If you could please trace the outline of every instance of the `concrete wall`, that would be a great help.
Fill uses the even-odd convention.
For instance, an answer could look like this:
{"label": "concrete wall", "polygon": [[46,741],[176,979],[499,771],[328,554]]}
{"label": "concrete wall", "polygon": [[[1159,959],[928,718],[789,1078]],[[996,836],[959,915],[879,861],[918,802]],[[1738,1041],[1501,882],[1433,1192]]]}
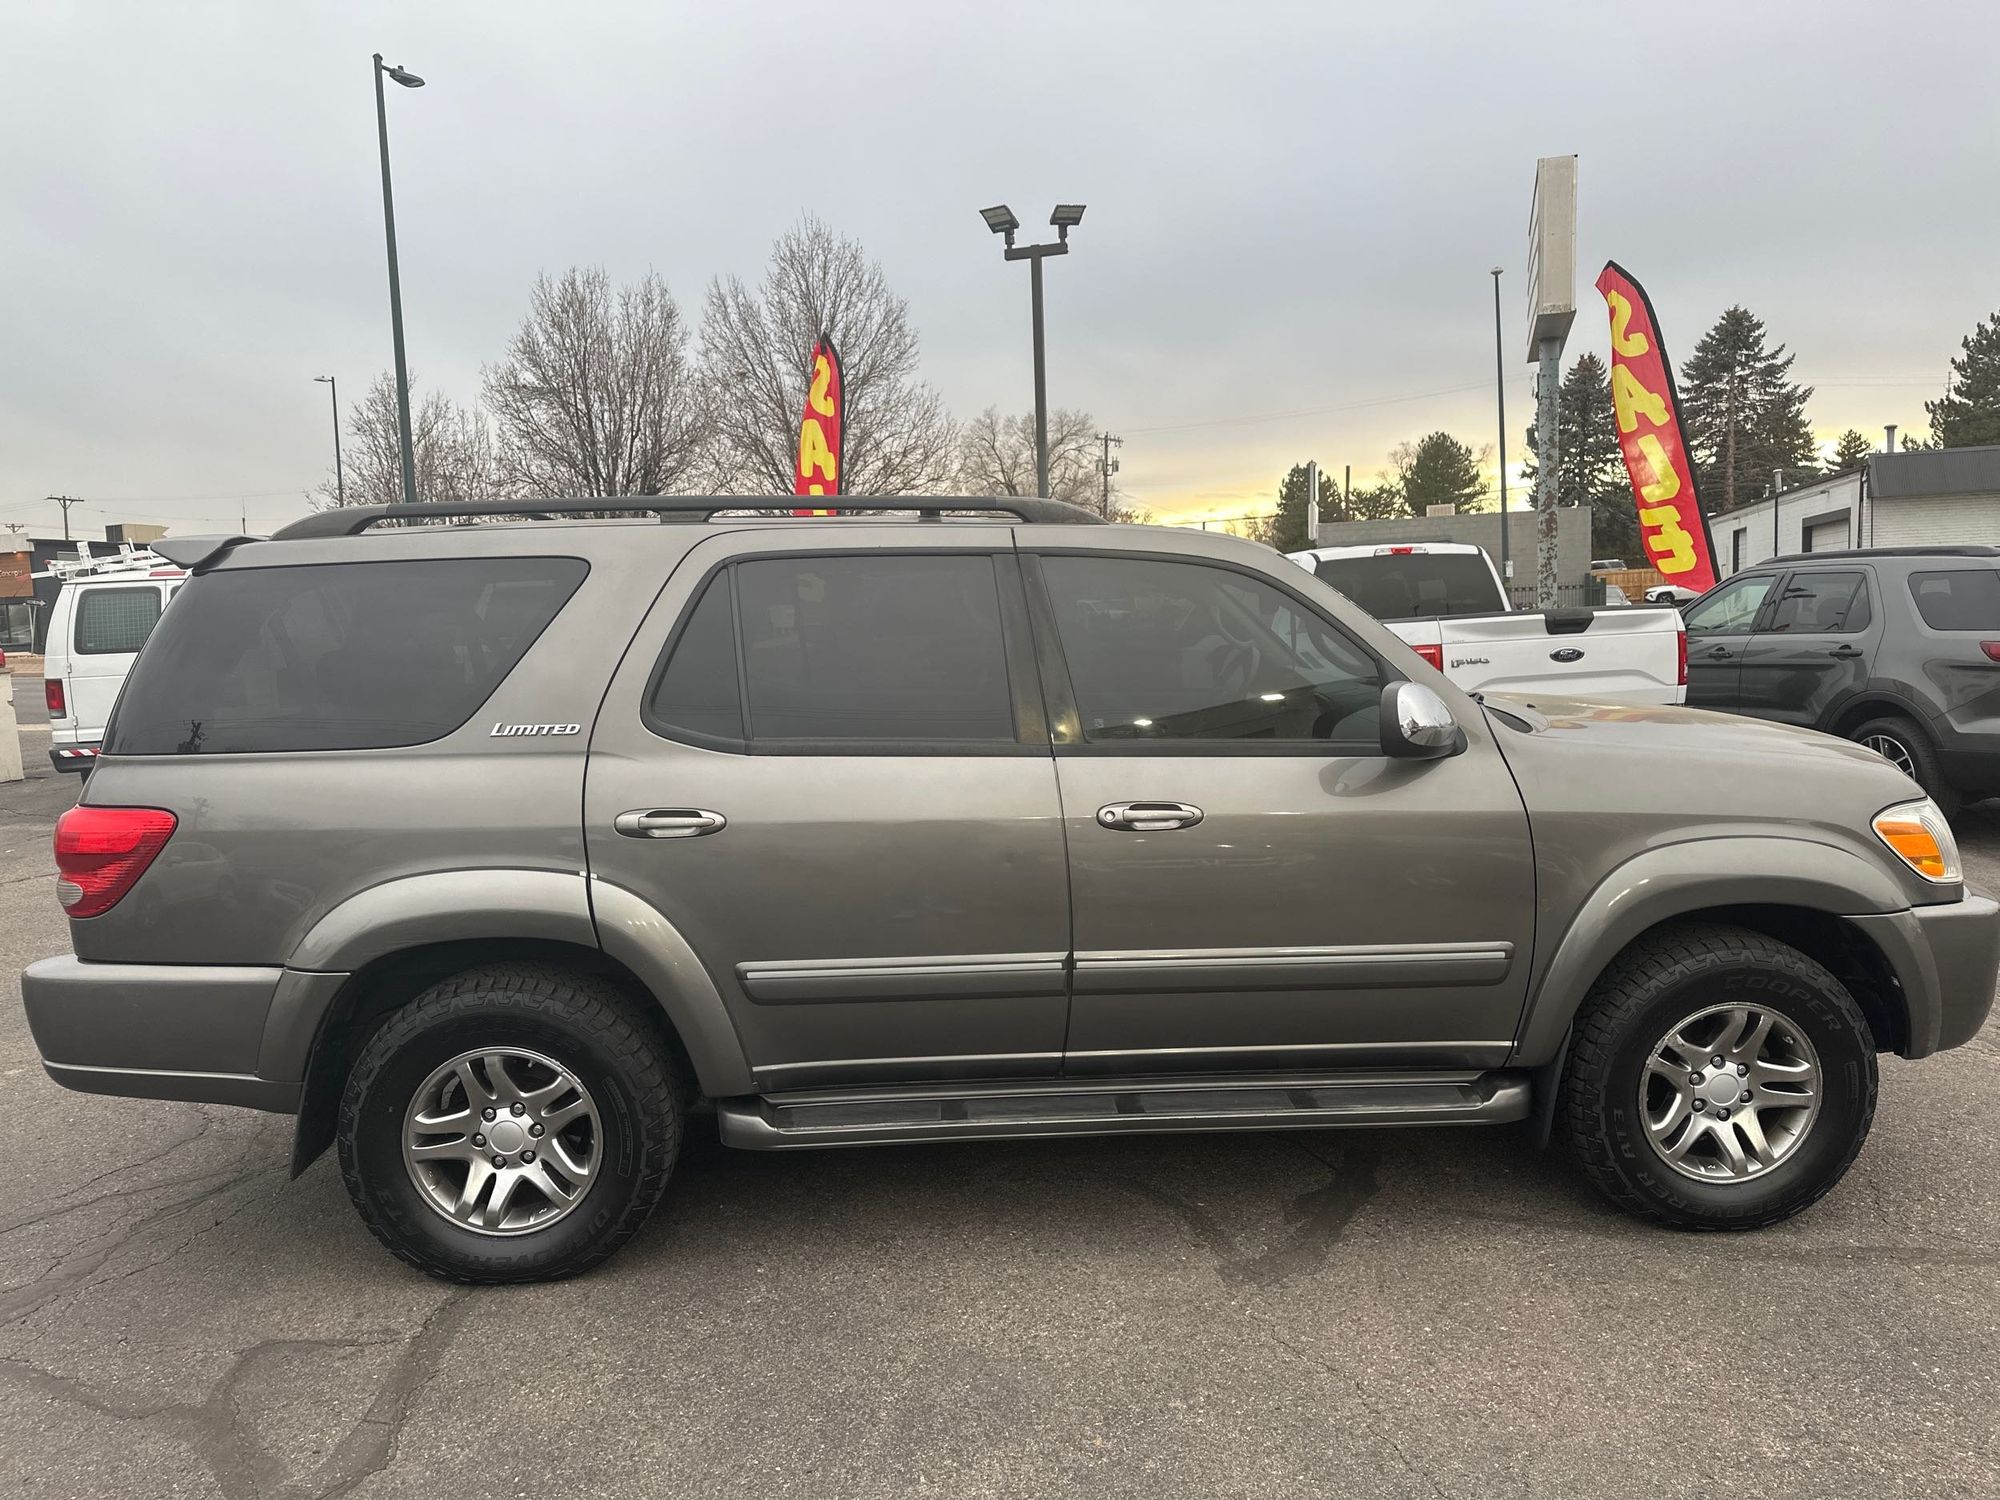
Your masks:
{"label": "concrete wall", "polygon": [[[1319,547],[1391,544],[1400,542],[1443,541],[1475,544],[1485,549],[1498,565],[1501,556],[1498,510],[1442,517],[1424,517],[1371,521],[1321,522],[1318,529]],[[1557,578],[1559,586],[1580,586],[1587,577],[1591,555],[1591,515],[1586,507],[1566,507],[1558,509]],[[1509,510],[1508,525],[1513,587],[1533,586],[1536,575],[1537,518],[1532,510]],[[1644,564],[1644,558],[1625,558],[1627,563]]]}

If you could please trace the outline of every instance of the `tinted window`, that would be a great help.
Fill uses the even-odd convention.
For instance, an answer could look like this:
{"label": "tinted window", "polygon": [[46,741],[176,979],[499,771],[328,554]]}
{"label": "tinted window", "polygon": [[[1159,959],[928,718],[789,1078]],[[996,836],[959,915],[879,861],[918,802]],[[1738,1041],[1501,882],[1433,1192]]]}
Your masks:
{"label": "tinted window", "polygon": [[148,638],[161,614],[161,593],[156,585],[125,587],[82,588],[78,594],[74,634],[74,650],[79,654],[122,654],[138,652]]}
{"label": "tinted window", "polygon": [[1725,584],[1705,595],[1684,611],[1684,622],[1688,633],[1727,635],[1748,634],[1765,598],[1775,581],[1774,575],[1760,575]]}
{"label": "tinted window", "polygon": [[570,558],[451,559],[222,570],[190,581],[150,642],[121,696],[105,748],[113,754],[178,754],[371,748],[418,744],[461,727],[502,681],[583,580],[587,564]]}
{"label": "tinted window", "polygon": [[1935,630],[2000,632],[2000,571],[1983,568],[1961,570],[1912,572],[1909,583],[1917,608],[1926,625]]}
{"label": "tinted window", "polygon": [[1274,585],[1251,576],[1207,565],[1136,558],[1048,556],[1042,564],[1086,739],[1099,742],[1197,739],[1340,742],[1375,747],[1382,671],[1373,658]]}
{"label": "tinted window", "polygon": [[729,573],[716,574],[689,615],[656,682],[648,703],[648,721],[658,730],[739,741],[743,738],[741,699]]}
{"label": "tinted window", "polygon": [[1319,560],[1315,574],[1380,621],[1500,612],[1506,608],[1487,559],[1479,554],[1410,553]]}
{"label": "tinted window", "polygon": [[1791,574],[1762,631],[1773,633],[1814,634],[1851,633],[1865,628],[1870,617],[1865,576],[1859,571],[1805,572]]}
{"label": "tinted window", "polygon": [[746,727],[752,740],[1013,741],[1015,731],[994,564],[986,555],[857,555],[744,561],[734,568],[744,682],[747,686]]}

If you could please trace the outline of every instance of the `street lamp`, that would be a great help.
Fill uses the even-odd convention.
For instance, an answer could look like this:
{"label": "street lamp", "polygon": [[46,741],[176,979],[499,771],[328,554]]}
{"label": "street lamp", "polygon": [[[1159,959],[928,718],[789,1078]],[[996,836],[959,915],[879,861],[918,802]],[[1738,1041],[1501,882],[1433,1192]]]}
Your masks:
{"label": "street lamp", "polygon": [[1504,268],[1495,265],[1490,272],[1493,280],[1496,346],[1496,398],[1498,411],[1499,447],[1500,535],[1500,569],[1506,598],[1511,601],[1511,581],[1508,527],[1506,440],[1506,425],[1504,395],[1504,365],[1501,340],[1500,280]]}
{"label": "street lamp", "polygon": [[424,79],[397,66],[385,65],[381,54],[373,54],[373,61],[378,127],[398,407],[403,495],[405,503],[417,503],[407,370],[401,304],[383,79],[385,75],[400,85],[412,89],[424,86]]}
{"label": "street lamp", "polygon": [[334,444],[336,461],[337,505],[344,506],[344,475],[341,453],[340,426],[337,396],[337,381],[333,375],[312,377],[316,383],[329,384],[332,407]]}
{"label": "street lamp", "polygon": [[1068,253],[1067,232],[1081,223],[1086,207],[1080,204],[1059,204],[1048,222],[1059,231],[1057,243],[1022,246],[1014,244],[1020,223],[1008,206],[1000,205],[980,211],[989,231],[1005,236],[1004,258],[1009,261],[1026,259],[1030,262],[1035,396],[1037,493],[1043,498],[1049,497],[1049,472],[1042,277],[1042,259]]}

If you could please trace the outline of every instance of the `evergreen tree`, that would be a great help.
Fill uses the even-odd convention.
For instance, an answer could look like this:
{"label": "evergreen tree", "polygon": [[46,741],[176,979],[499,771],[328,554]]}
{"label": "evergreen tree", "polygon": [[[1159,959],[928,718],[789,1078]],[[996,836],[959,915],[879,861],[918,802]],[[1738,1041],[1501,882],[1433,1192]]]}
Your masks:
{"label": "evergreen tree", "polygon": [[1486,497],[1487,489],[1474,449],[1447,433],[1438,430],[1413,443],[1402,443],[1392,454],[1403,505],[1411,516],[1423,516],[1428,506],[1450,504],[1460,511],[1477,510]]}
{"label": "evergreen tree", "polygon": [[1840,435],[1833,452],[1825,464],[1829,475],[1859,470],[1865,465],[1873,450],[1871,442],[1856,429],[1849,428]]}
{"label": "evergreen tree", "polygon": [[1934,447],[1946,448],[2000,443],[2000,312],[1996,312],[1962,340],[1962,355],[1950,361],[1952,374],[1946,396],[1937,402],[1925,402]]}
{"label": "evergreen tree", "polygon": [[1355,487],[1344,498],[1344,509],[1349,519],[1368,520],[1392,519],[1410,514],[1401,490],[1393,478],[1383,474],[1375,485]]}
{"label": "evergreen tree", "polygon": [[1684,363],[1679,384],[1682,418],[1705,505],[1726,511],[1768,494],[1777,469],[1797,475],[1820,466],[1804,407],[1813,390],[1789,380],[1794,355],[1787,355],[1783,344],[1767,349],[1764,324],[1741,305],[1726,310]]}

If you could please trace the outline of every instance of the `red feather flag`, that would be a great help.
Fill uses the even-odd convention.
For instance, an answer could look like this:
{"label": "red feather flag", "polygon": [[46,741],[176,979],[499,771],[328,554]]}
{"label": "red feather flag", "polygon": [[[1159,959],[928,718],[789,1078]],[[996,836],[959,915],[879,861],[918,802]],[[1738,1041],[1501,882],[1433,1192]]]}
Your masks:
{"label": "red feather flag", "polygon": [[1614,262],[1608,262],[1595,284],[1608,303],[1612,357],[1610,384],[1618,439],[1637,506],[1644,548],[1650,561],[1670,583],[1700,591],[1711,589],[1718,579],[1706,517],[1699,502],[1691,458],[1679,419],[1677,397],[1649,299],[1641,286]]}
{"label": "red feather flag", "polygon": [[[799,433],[794,478],[794,496],[840,495],[843,475],[844,387],[839,356],[829,335],[821,334],[813,349],[809,387]],[[833,514],[829,509],[795,509],[793,515],[805,516]]]}

